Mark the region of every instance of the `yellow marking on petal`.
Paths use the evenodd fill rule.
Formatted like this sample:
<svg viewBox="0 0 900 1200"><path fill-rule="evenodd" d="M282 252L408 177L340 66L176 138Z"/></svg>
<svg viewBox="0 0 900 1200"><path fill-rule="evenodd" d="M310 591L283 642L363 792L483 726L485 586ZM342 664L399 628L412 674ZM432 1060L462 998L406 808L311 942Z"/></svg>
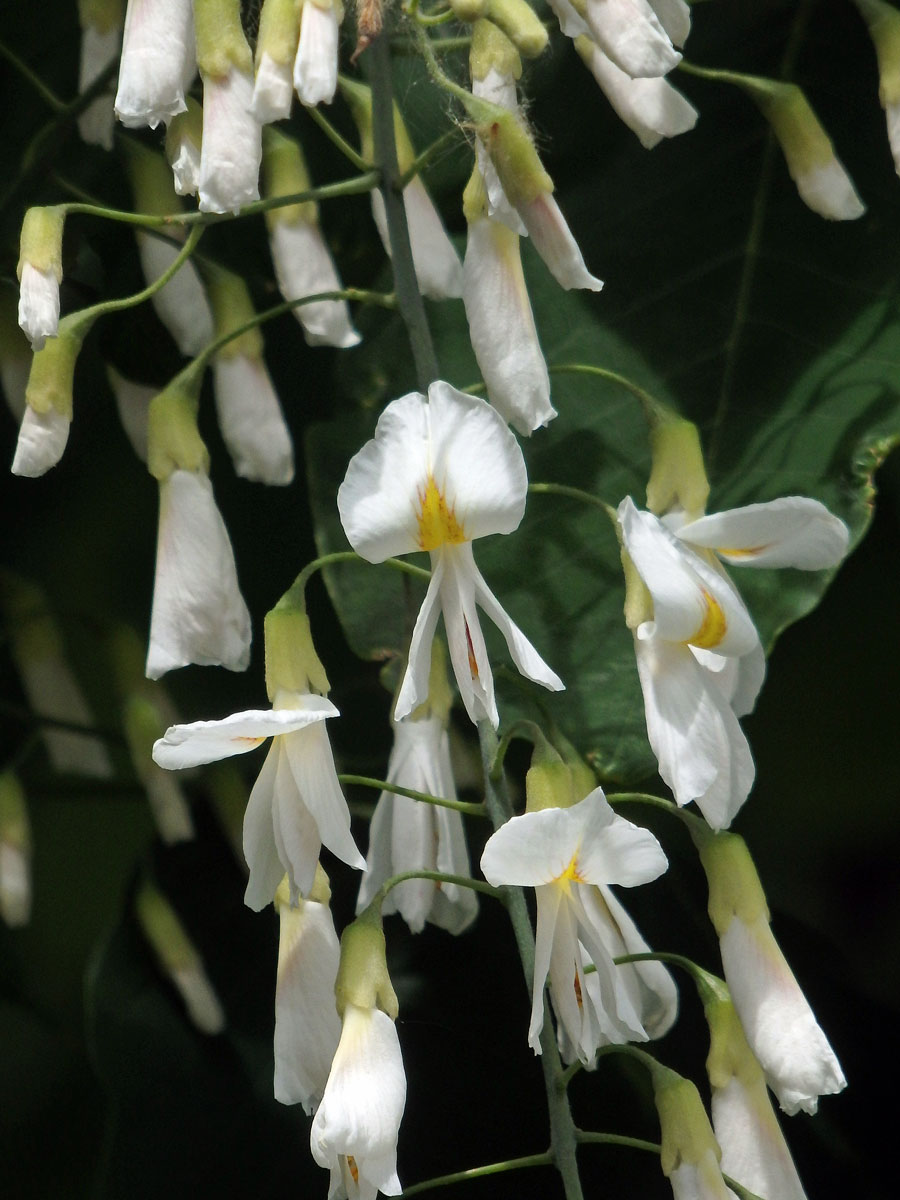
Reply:
<svg viewBox="0 0 900 1200"><path fill-rule="evenodd" d="M252 747L256 747L266 740L267 735L259 736L240 735L230 738L231 742L237 744L246 744Z"/></svg>
<svg viewBox="0 0 900 1200"><path fill-rule="evenodd" d="M565 870L557 879L557 882L572 882L583 883L585 881L579 870L578 855L576 850Z"/></svg>
<svg viewBox="0 0 900 1200"><path fill-rule="evenodd" d="M721 643L727 631L727 623L725 615L720 605L706 588L701 588L705 609L702 621L696 633L685 641L698 648L709 649L713 648Z"/></svg>
<svg viewBox="0 0 900 1200"><path fill-rule="evenodd" d="M583 998L581 986L577 971L576 972L574 978L574 990L577 1004L579 1009L583 1009Z"/></svg>
<svg viewBox="0 0 900 1200"><path fill-rule="evenodd" d="M355 1159L352 1155L348 1155L346 1160L348 1168L355 1184L359 1184L359 1171Z"/></svg>
<svg viewBox="0 0 900 1200"><path fill-rule="evenodd" d="M468 624L464 622L467 642L468 661L470 670L471 677L475 680L479 680L479 672Z"/></svg>
<svg viewBox="0 0 900 1200"><path fill-rule="evenodd" d="M716 550L718 554L735 558L751 558L757 556L770 548L770 544L763 544L758 546L745 548L739 548L717 547Z"/></svg>
<svg viewBox="0 0 900 1200"><path fill-rule="evenodd" d="M429 475L424 491L420 490L418 495L420 508L418 516L419 536L419 544L422 550L431 551L445 544L459 544L467 540L463 527L456 519L453 509L447 502L437 485L432 475Z"/></svg>

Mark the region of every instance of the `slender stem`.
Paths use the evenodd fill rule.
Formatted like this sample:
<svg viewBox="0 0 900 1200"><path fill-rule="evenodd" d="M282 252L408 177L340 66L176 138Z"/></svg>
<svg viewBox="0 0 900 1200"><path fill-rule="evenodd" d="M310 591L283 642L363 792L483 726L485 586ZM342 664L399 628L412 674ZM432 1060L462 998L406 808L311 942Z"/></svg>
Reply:
<svg viewBox="0 0 900 1200"><path fill-rule="evenodd" d="M561 364L548 365L549 372L555 374L583 374L605 379L622 387L633 395L641 403L647 423L652 425L665 418L671 418L673 410L659 401L644 389L625 376L617 372L591 364L577 363L565 363Z"/></svg>
<svg viewBox="0 0 900 1200"><path fill-rule="evenodd" d="M396 149L394 125L394 111L389 40L382 36L372 44L367 55L372 71L373 138L376 158L380 171L380 188L383 195L398 305L405 324L415 364L419 386L424 393L430 383L439 378L439 370L422 298L416 278Z"/></svg>
<svg viewBox="0 0 900 1200"><path fill-rule="evenodd" d="M431 1189L514 1170L537 1166L552 1165L553 1160L550 1151L508 1160L432 1178L413 1185L403 1190L401 1197L410 1197Z"/></svg>
<svg viewBox="0 0 900 1200"><path fill-rule="evenodd" d="M326 567L342 563L357 563L371 565L354 551L336 551L321 556L311 561L299 574L278 603L305 609L305 589L311 577L320 570ZM426 582L430 581L431 576L429 571L395 558L389 558L379 565L385 565L402 573L419 578Z"/></svg>
<svg viewBox="0 0 900 1200"><path fill-rule="evenodd" d="M203 226L196 226L191 229L185 242L176 257L162 274L140 291L130 296L101 302L81 311L86 319L93 319L99 316L137 306L161 290L191 255L204 231Z"/></svg>
<svg viewBox="0 0 900 1200"><path fill-rule="evenodd" d="M468 815L480 817L486 817L484 805L480 803L471 803L439 797L397 785L393 783L366 776L351 774L341 774L337 777L342 784L362 786L403 796L436 806L447 808Z"/></svg>
<svg viewBox="0 0 900 1200"><path fill-rule="evenodd" d="M584 1200L576 1159L577 1144L575 1127L565 1089L565 1078L551 1021L545 1020L540 1036L542 1067L550 1121L552 1159L562 1179L566 1200ZM501 827L512 815L512 808L502 776L498 779L491 778L491 768L498 752L498 739L489 722L483 719L478 725L485 781L485 807L496 829ZM502 889L507 895L507 906L529 993L532 989L535 950L534 935L523 891L520 887L508 886Z"/></svg>
<svg viewBox="0 0 900 1200"><path fill-rule="evenodd" d="M651 794L636 792L607 793L607 801L614 806L620 803L640 803L659 808L676 816L682 816L681 812L673 802Z"/></svg>
<svg viewBox="0 0 900 1200"><path fill-rule="evenodd" d="M324 115L318 106L310 106L305 108L306 113L310 116L332 142L351 163L363 172L372 172L372 164L356 151L352 146Z"/></svg>
<svg viewBox="0 0 900 1200"><path fill-rule="evenodd" d="M575 499L602 509L615 524L617 517L616 510L599 497L584 490L572 486L550 482L535 482L528 484L528 491L534 494L553 494Z"/></svg>
<svg viewBox="0 0 900 1200"><path fill-rule="evenodd" d="M443 24L456 19L456 15L451 7L447 6L436 12L430 13L424 13L416 7L416 11L412 14L415 21L424 28Z"/></svg>
<svg viewBox="0 0 900 1200"><path fill-rule="evenodd" d="M422 171L427 164L445 147L457 141L459 137L458 130L453 127L440 136L416 157L411 165L402 175L399 182L401 189L406 187L409 182Z"/></svg>
<svg viewBox="0 0 900 1200"><path fill-rule="evenodd" d="M588 1144L605 1144L618 1145L640 1150L655 1154L659 1156L661 1152L660 1144L624 1135L578 1130L576 1135L579 1143Z"/></svg>
<svg viewBox="0 0 900 1200"><path fill-rule="evenodd" d="M468 106L472 98L471 93L453 81L443 70L437 60L435 52L435 45L442 46L442 40L434 44L424 29L417 24L413 24L413 32L418 47L430 75L441 88L462 102L464 106Z"/></svg>
<svg viewBox="0 0 900 1200"><path fill-rule="evenodd" d="M433 881L440 884L445 883L467 888L490 896L505 902L504 892L483 881L476 880L469 877L435 871L421 870L410 870L388 878L371 902L380 909L386 895L395 887L407 881L417 879Z"/></svg>
<svg viewBox="0 0 900 1200"><path fill-rule="evenodd" d="M24 78L52 110L57 113L65 112L67 105L61 98L57 96L23 60L0 41L0 56L12 65L17 72Z"/></svg>
<svg viewBox="0 0 900 1200"><path fill-rule="evenodd" d="M530 720L523 719L517 721L507 729L499 741L495 757L490 766L490 776L495 782L502 777L504 759L512 741L516 738L525 738L533 743L542 744L545 739L540 727Z"/></svg>

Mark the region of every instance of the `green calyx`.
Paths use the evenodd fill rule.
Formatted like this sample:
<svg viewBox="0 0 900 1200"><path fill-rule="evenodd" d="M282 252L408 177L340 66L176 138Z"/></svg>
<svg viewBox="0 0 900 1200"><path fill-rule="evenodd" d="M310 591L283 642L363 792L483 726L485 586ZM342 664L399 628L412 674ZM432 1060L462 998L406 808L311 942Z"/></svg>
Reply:
<svg viewBox="0 0 900 1200"><path fill-rule="evenodd" d="M704 513L710 490L705 468L698 429L693 423L677 417L656 422L650 432L652 460L651 471L647 486L647 507L651 512L660 515L674 508L682 508L689 519L695 519Z"/></svg>
<svg viewBox="0 0 900 1200"><path fill-rule="evenodd" d="M256 46L255 64L258 68L264 54L268 55L274 62L284 66L292 64L297 52L299 37L301 3L297 0L264 0L259 19L259 27Z"/></svg>
<svg viewBox="0 0 900 1200"><path fill-rule="evenodd" d="M519 80L522 68L520 55L512 41L492 20L478 19L474 24L469 58L470 72L473 79L483 81L492 69L503 75Z"/></svg>
<svg viewBox="0 0 900 1200"><path fill-rule="evenodd" d="M225 78L233 67L247 74L252 73L252 54L242 28L240 0L193 0L197 64L203 77Z"/></svg>
<svg viewBox="0 0 900 1200"><path fill-rule="evenodd" d="M197 384L187 385L175 379L151 401L148 419L148 470L159 482L165 482L178 469L197 472L209 472L209 454L197 428Z"/></svg>
<svg viewBox="0 0 900 1200"><path fill-rule="evenodd" d="M682 1164L699 1165L705 1162L710 1150L720 1162L721 1154L697 1088L691 1081L658 1064L652 1073L655 1102L659 1116L661 1133L661 1167L667 1178Z"/></svg>
<svg viewBox="0 0 900 1200"><path fill-rule="evenodd" d="M752 925L761 920L769 922L769 912L764 892L745 841L737 834L711 831L692 821L689 828L698 851L709 884L709 916L718 935L723 936L734 918L738 917L745 925Z"/></svg>
<svg viewBox="0 0 900 1200"><path fill-rule="evenodd" d="M59 283L62 279L62 242L66 209L62 206L36 206L28 209L23 220L20 236L20 254L17 267L17 278L21 280L23 267L28 264L39 272L51 272Z"/></svg>
<svg viewBox="0 0 900 1200"><path fill-rule="evenodd" d="M172 172L165 158L157 152L148 148L133 138L122 138L122 144L125 149L124 161L134 197L136 208L142 212L154 216L162 216L182 211L183 206L174 188ZM171 233L177 236L181 231L172 226Z"/></svg>
<svg viewBox="0 0 900 1200"><path fill-rule="evenodd" d="M335 986L335 994L338 1013L342 1016L348 1004L364 1009L379 1009L395 1020L399 1011L398 1001L390 980L386 960L386 948L382 925L380 904L372 903L356 920L346 927L341 937L340 961Z"/></svg>
<svg viewBox="0 0 900 1200"><path fill-rule="evenodd" d="M52 410L71 421L73 413L73 391L75 366L87 328L84 322L77 320L77 313L60 321L57 337L47 339L42 349L34 354L26 390L26 403L36 414L47 414Z"/></svg>
<svg viewBox="0 0 900 1200"><path fill-rule="evenodd" d="M513 44L518 51L526 57L533 58L541 54L547 45L549 36L547 30L526 0L487 0L484 15L500 29Z"/></svg>
<svg viewBox="0 0 900 1200"><path fill-rule="evenodd" d="M540 197L553 191L552 179L544 169L530 135L517 116L505 108L473 97L466 105L475 123L475 131L488 151L508 200L516 208L527 206Z"/></svg>
<svg viewBox="0 0 900 1200"><path fill-rule="evenodd" d="M279 132L271 124L263 128L263 150L262 167L265 197L273 198L301 193L310 189L311 182L301 148L297 142ZM295 224L301 222L314 226L318 219L318 210L315 201L307 201L268 210L265 215L270 230L279 224Z"/></svg>
<svg viewBox="0 0 900 1200"><path fill-rule="evenodd" d="M264 625L266 685L269 698L273 703L280 690L303 694L314 692L325 696L330 688L325 670L314 648L308 616L304 610L288 602L278 605L266 614Z"/></svg>
<svg viewBox="0 0 900 1200"><path fill-rule="evenodd" d="M242 278L234 273L218 266L204 269L204 279L214 319L217 337L225 336L255 320L256 312L248 289ZM242 355L257 362L262 361L264 349L262 333L255 325L230 339L217 353L218 358L228 360Z"/></svg>

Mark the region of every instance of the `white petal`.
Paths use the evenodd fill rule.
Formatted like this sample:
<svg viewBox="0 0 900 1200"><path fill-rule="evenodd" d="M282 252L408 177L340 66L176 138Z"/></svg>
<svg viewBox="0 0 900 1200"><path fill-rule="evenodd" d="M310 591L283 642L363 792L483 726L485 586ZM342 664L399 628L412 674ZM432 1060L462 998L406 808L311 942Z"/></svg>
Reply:
<svg viewBox="0 0 900 1200"><path fill-rule="evenodd" d="M682 1160L670 1173L669 1180L673 1190L673 1200L733 1200L733 1195L724 1183L719 1165L714 1150L710 1148L703 1152L703 1157L699 1163Z"/></svg>
<svg viewBox="0 0 900 1200"><path fill-rule="evenodd" d="M122 39L122 26L102 31L89 24L82 28L78 91L83 93L105 69L118 58ZM97 96L78 116L78 129L82 138L86 143L98 145L107 150L112 150L115 115L112 95L108 92Z"/></svg>
<svg viewBox="0 0 900 1200"><path fill-rule="evenodd" d="M32 898L30 855L20 846L0 839L0 916L6 925L12 928L26 925L30 919Z"/></svg>
<svg viewBox="0 0 900 1200"><path fill-rule="evenodd" d="M322 724L312 724L284 737L286 753L301 798L315 820L322 843L333 853L350 866L362 870L365 866L365 861L358 849L350 831L350 817L349 810L338 780L326 727ZM298 884L304 892L308 890L298 880Z"/></svg>
<svg viewBox="0 0 900 1200"><path fill-rule="evenodd" d="M97 720L65 658L55 653L39 657L16 654L16 665L29 706L37 716L91 728ZM105 743L89 733L83 734L71 730L54 728L50 723L41 726L42 739L54 770L61 773L72 773L108 779L114 771Z"/></svg>
<svg viewBox="0 0 900 1200"><path fill-rule="evenodd" d="M723 966L733 1001L748 1041L784 1111L792 1115L800 1110L812 1113L816 1112L819 1095L837 1093L846 1086L846 1080L835 1055L773 936L765 918L761 917L750 927L736 916L719 940Z"/></svg>
<svg viewBox="0 0 900 1200"><path fill-rule="evenodd" d="M322 1097L340 1036L341 1024L335 1007L334 988L339 960L339 944L328 906L304 899L296 909L283 904L279 907L280 929L275 1004L274 1055L275 1059L274 1093L276 1100L286 1104L301 1103L308 1114L314 1111Z"/></svg>
<svg viewBox="0 0 900 1200"><path fill-rule="evenodd" d="M476 164L482 177L487 197L487 212L491 219L502 223L515 233L525 236L526 230L515 208L507 199L498 175L486 148L480 139L476 139ZM515 79L491 66L482 80L473 76L472 85L473 95L520 115Z"/></svg>
<svg viewBox="0 0 900 1200"><path fill-rule="evenodd" d="M726 561L734 565L764 567L793 567L809 570L819 570L836 566L847 553L849 538L847 526L818 501L804 497L792 496L709 515L679 527L674 531L679 538L694 545L713 549Z"/></svg>
<svg viewBox="0 0 900 1200"><path fill-rule="evenodd" d="M691 9L686 0L649 0L651 7L655 12L667 35L675 46L682 47L690 32L691 22Z"/></svg>
<svg viewBox="0 0 900 1200"><path fill-rule="evenodd" d="M206 473L176 470L169 479L160 484L160 512L147 674L153 680L172 669L192 663L203 665L223 665L232 670L244 670L248 662L251 633L250 615L240 593L231 545L225 525L214 501L211 484Z"/></svg>
<svg viewBox="0 0 900 1200"><path fill-rule="evenodd" d="M159 390L159 388L131 381L120 374L108 364L106 370L108 380L114 395L120 420L127 437L136 455L146 464L148 454L148 416L150 403Z"/></svg>
<svg viewBox="0 0 900 1200"><path fill-rule="evenodd" d="M441 589L444 573L443 558L435 556L437 560L434 565L432 576L415 624L408 653L407 668L395 704L395 718L401 721L427 700L432 646L438 619L441 614Z"/></svg>
<svg viewBox="0 0 900 1200"><path fill-rule="evenodd" d="M596 45L592 45L589 58L585 59L594 77L622 121L632 129L645 148L651 148L664 138L675 136L693 129L698 116L697 111L683 95L662 77L634 79L621 70Z"/></svg>
<svg viewBox="0 0 900 1200"><path fill-rule="evenodd" d="M403 195L415 272L420 290L429 299L455 298L462 295L463 272L461 263L422 180L416 175L404 190ZM386 251L390 255L390 243L383 197L378 190L371 192L372 215Z"/></svg>
<svg viewBox="0 0 900 1200"><path fill-rule="evenodd" d="M556 938L556 926L563 897L560 889L551 885L536 887L537 917L535 939L535 958L532 991L532 1009L528 1034L528 1042L536 1055L542 1053L539 1037L545 1020L544 987L550 970L553 948ZM484 869L484 857L482 857L482 871L488 877Z"/></svg>
<svg viewBox="0 0 900 1200"><path fill-rule="evenodd" d="M563 34L572 39L584 35L590 36L590 29L586 22L577 12L569 0L549 0L550 6L556 16Z"/></svg>
<svg viewBox="0 0 900 1200"><path fill-rule="evenodd" d="M219 426L239 476L273 485L286 485L294 479L293 445L274 386L264 363L241 353L230 357L217 356L213 363L214 390Z"/></svg>
<svg viewBox="0 0 900 1200"><path fill-rule="evenodd" d="M294 85L301 101L306 105L314 106L320 103L332 103L337 83L339 27L335 6L322 7L314 0L302 6L299 44L293 72Z"/></svg>
<svg viewBox="0 0 900 1200"><path fill-rule="evenodd" d="M41 476L58 463L65 449L69 435L70 419L52 407L45 413L38 413L28 405L21 422L15 453L11 469L13 474L32 478Z"/></svg>
<svg viewBox="0 0 900 1200"><path fill-rule="evenodd" d="M406 1097L406 1082L395 1024L385 1013L348 1004L345 1011L340 1041L321 1103L312 1124L310 1140L313 1157L322 1166L335 1166L338 1155L352 1155L361 1179L376 1187L387 1195L396 1195L401 1191L396 1172L396 1144Z"/></svg>
<svg viewBox="0 0 900 1200"><path fill-rule="evenodd" d="M253 77L233 67L224 78L205 77L203 92L203 125L199 187L199 209L203 212L238 212L242 206L259 199L258 181L262 150L261 143L261 125L250 111L253 92Z"/></svg>
<svg viewBox="0 0 900 1200"><path fill-rule="evenodd" d="M530 204L521 206L519 213L538 253L558 283L565 289L587 289L593 291L600 291L604 283L588 271L580 250L556 202L549 192L541 192Z"/></svg>
<svg viewBox="0 0 900 1200"><path fill-rule="evenodd" d="M712 1091L711 1114L714 1131L722 1152L721 1170L759 1196L775 1197L779 1200L806 1200L806 1195L760 1076L758 1085L751 1093L739 1078L733 1076L724 1087L714 1087Z"/></svg>
<svg viewBox="0 0 900 1200"><path fill-rule="evenodd" d="M278 221L270 233L270 247L279 291L287 301L323 292L342 290L342 285L318 224L301 220L296 222ZM308 345L330 345L347 349L359 343L360 336L351 323L347 302L322 300L293 308L294 315L303 328Z"/></svg>
<svg viewBox="0 0 900 1200"><path fill-rule="evenodd" d="M194 357L212 340L214 333L212 312L196 266L188 259L164 286L152 296L151 301L158 316L173 337L180 352L187 357ZM148 283L155 281L172 263L179 253L179 247L172 242L138 230L136 237L143 275Z"/></svg>
<svg viewBox="0 0 900 1200"><path fill-rule="evenodd" d="M825 165L803 170L790 170L800 196L809 208L826 219L839 220L853 220L862 216L866 209L844 167L836 157Z"/></svg>
<svg viewBox="0 0 900 1200"><path fill-rule="evenodd" d="M658 762L660 774L672 791L679 806L695 800L712 828L726 828L748 795L755 773L748 743L726 698L686 646L669 643L658 637L641 637L639 629L635 643L638 671L644 699L648 738Z"/></svg>
<svg viewBox="0 0 900 1200"><path fill-rule="evenodd" d="M18 324L30 339L33 351L39 351L44 345L47 337L57 337L60 311L59 280L54 270L39 270L27 261L22 265L18 311Z"/></svg>
<svg viewBox="0 0 900 1200"><path fill-rule="evenodd" d="M120 121L130 128L148 125L152 128L186 109L184 94L196 72L192 5L190 0L129 0L126 14L115 111Z"/></svg>
<svg viewBox="0 0 900 1200"><path fill-rule="evenodd" d="M254 749L267 738L294 732L330 717L340 715L337 709L327 698L312 694L296 694L296 707L242 711L219 720L201 721L171 726L162 739L154 743L153 760L166 769L177 769L202 765Z"/></svg>
<svg viewBox="0 0 900 1200"><path fill-rule="evenodd" d="M674 537L660 520L652 514L636 508L629 497L619 505L618 515L624 546L653 598L653 621L655 633L673 643L691 642L725 655L743 655L755 650L759 638L748 612L730 581L711 564Z"/></svg>
<svg viewBox="0 0 900 1200"><path fill-rule="evenodd" d="M293 794L295 790L280 739L274 739L249 797L243 823L243 850L249 873L244 900L246 905L255 911L260 911L273 901L277 889L287 869L284 860L283 849L275 835L275 819L276 795L279 789ZM318 853L318 843L313 822L308 818L311 847ZM299 821L306 811L299 805Z"/></svg>
<svg viewBox="0 0 900 1200"><path fill-rule="evenodd" d="M173 183L176 194L180 196L191 195L196 195L199 187L201 153L200 146L187 136L182 136L170 160L173 173ZM167 143L167 153L171 154L168 148Z"/></svg>
<svg viewBox="0 0 900 1200"><path fill-rule="evenodd" d="M251 107L251 113L261 125L289 117L293 99L293 78L290 64L276 62L268 52L263 52L256 71Z"/></svg>
<svg viewBox="0 0 900 1200"><path fill-rule="evenodd" d="M550 402L550 379L539 342L522 269L517 238L508 228L486 218L480 218L469 225L465 259L463 295L471 342L493 406L521 433L527 436L535 429L546 425L557 414Z"/></svg>
<svg viewBox="0 0 900 1200"><path fill-rule="evenodd" d="M476 607L476 579L478 575L469 543L453 547L443 547L432 555L432 560L439 556L443 569L440 590L440 600L452 667L463 704L471 721L476 724L486 716L495 729L500 723L496 705L492 672Z"/></svg>
<svg viewBox="0 0 900 1200"><path fill-rule="evenodd" d="M681 56L674 48L658 17L646 0L587 0L587 21L594 39L619 68L632 77L655 77L665 75L680 62Z"/></svg>

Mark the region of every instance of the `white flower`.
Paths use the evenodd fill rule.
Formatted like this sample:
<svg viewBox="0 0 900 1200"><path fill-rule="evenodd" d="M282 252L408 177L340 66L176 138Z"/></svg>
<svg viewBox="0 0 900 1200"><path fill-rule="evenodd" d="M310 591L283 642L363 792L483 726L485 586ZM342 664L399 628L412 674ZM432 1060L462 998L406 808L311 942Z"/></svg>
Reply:
<svg viewBox="0 0 900 1200"><path fill-rule="evenodd" d="M850 538L847 526L818 501L806 497L790 496L701 517L685 523L673 514L665 522L678 538L694 547L712 550L729 565L756 567L792 567L805 570L821 570L836 566L847 553Z"/></svg>
<svg viewBox="0 0 900 1200"><path fill-rule="evenodd" d="M402 191L416 276L421 292L430 299L455 298L461 296L463 277L462 265L422 180L416 175ZM371 205L374 220L386 252L390 255L390 242L383 196L379 190L371 192Z"/></svg>
<svg viewBox="0 0 900 1200"><path fill-rule="evenodd" d="M319 850L322 844L349 865L361 869L365 864L351 836L349 811L338 781L323 719L339 714L333 704L322 696L280 690L272 710L250 710L215 721L202 721L171 727L153 749L154 759L161 766L171 769L200 765L254 749L268 737L274 738L249 799L244 822L244 850L250 874L244 901L257 912L271 902L282 876L287 872L292 898L309 893L314 883Z"/></svg>
<svg viewBox="0 0 900 1200"><path fill-rule="evenodd" d="M219 426L239 476L275 485L289 484L294 476L293 447L277 395L264 362L240 353L233 355L221 354L214 359L213 366L215 400Z"/></svg>
<svg viewBox="0 0 900 1200"><path fill-rule="evenodd" d="M268 52L263 52L259 59L256 70L251 108L252 114L261 125L289 117L293 99L293 82L291 64L276 61Z"/></svg>
<svg viewBox="0 0 900 1200"><path fill-rule="evenodd" d="M671 39L653 5L646 0L587 0L584 17L593 38L608 57L624 72L633 78L664 76L681 61L681 56L673 47ZM675 9L670 0L666 7Z"/></svg>
<svg viewBox="0 0 900 1200"><path fill-rule="evenodd" d="M203 127L198 195L200 210L204 212L238 212L242 206L259 199L258 180L262 152L261 141L261 124L251 112L254 85L252 75L232 65L226 76L203 75Z"/></svg>
<svg viewBox="0 0 900 1200"><path fill-rule="evenodd" d="M59 288L61 275L56 269L40 270L29 262L24 262L21 267L18 318L19 325L30 339L33 351L42 349L47 338L57 337L60 306Z"/></svg>
<svg viewBox="0 0 900 1200"><path fill-rule="evenodd" d="M329 103L333 100L337 84L339 31L338 0L307 0L302 5L299 43L293 71L294 86L300 99L305 105L314 106L322 102Z"/></svg>
<svg viewBox="0 0 900 1200"><path fill-rule="evenodd" d="M766 915L761 915L748 924L737 915L719 936L724 973L747 1039L784 1111L792 1115L801 1110L813 1114L817 1108L819 1095L837 1093L846 1086L846 1080L836 1057L772 934Z"/></svg>
<svg viewBox="0 0 900 1200"><path fill-rule="evenodd" d="M469 877L469 861L461 813L385 791L381 792L371 823L368 856L357 904L357 913L365 908L389 876L407 871L426 870ZM439 716L430 715L393 722L394 739L387 770L387 782L446 799L456 800L447 729ZM462 932L477 916L477 902L474 892L468 888L423 879L404 881L389 892L381 909L385 915L398 911L414 933L421 932L427 920L455 934Z"/></svg>
<svg viewBox="0 0 900 1200"><path fill-rule="evenodd" d="M280 926L275 1002L274 1062L274 1098L284 1104L300 1103L308 1114L314 1112L322 1097L340 1037L341 1023L336 1010L334 990L340 955L339 945L329 905L313 899L299 899L295 908L289 904L285 888L279 887L276 897Z"/></svg>
<svg viewBox="0 0 900 1200"><path fill-rule="evenodd" d="M402 1191L396 1168L397 1137L406 1099L406 1080L394 1020L378 1008L365 1008L349 1003L345 1009L340 1041L320 1106L313 1120L310 1138L312 1154L318 1164L331 1170L330 1196L337 1197L345 1187L347 1194L362 1200L374 1200L379 1191L392 1197Z"/></svg>
<svg viewBox="0 0 900 1200"><path fill-rule="evenodd" d="M172 336L181 354L190 357L196 356L213 338L213 319L208 299L196 267L188 258L162 288L153 294L151 301L160 320ZM180 248L175 242L138 230L136 237L143 275L149 284L167 270L180 252Z"/></svg>
<svg viewBox="0 0 900 1200"><path fill-rule="evenodd" d="M432 643L439 615L443 612L451 660L464 707L474 722L487 716L495 727L499 724L491 670L476 610L477 603L500 628L517 668L527 677L554 691L564 686L499 604L475 565L470 541L492 533L508 533L517 528L525 511L527 479L522 451L501 416L484 401L464 395L440 380L429 386L428 398L413 392L390 403L379 419L374 436L352 459L337 496L341 520L352 547L369 562L380 562L390 556L424 550L431 554L432 577L412 635L408 665L394 712L399 721L427 699Z"/></svg>
<svg viewBox="0 0 900 1200"><path fill-rule="evenodd" d="M575 42L576 48L619 117L637 136L645 148L652 148L664 138L675 136L693 129L698 116L697 111L683 95L662 77L644 78L632 78L624 72L594 43L582 35Z"/></svg>
<svg viewBox="0 0 900 1200"><path fill-rule="evenodd" d="M107 67L118 58L122 39L122 27L114 24L110 28L102 29L93 24L89 23L83 26L80 53L78 90L83 93ZM115 115L112 96L107 91L96 97L79 115L77 121L79 132L85 142L101 146L105 150L112 150Z"/></svg>
<svg viewBox="0 0 900 1200"><path fill-rule="evenodd" d="M463 297L472 345L492 404L518 431L526 436L539 427L546 426L557 413L550 401L550 379L540 345L522 269L517 236L507 227L486 217L477 217L469 223L464 269Z"/></svg>
<svg viewBox="0 0 900 1200"><path fill-rule="evenodd" d="M42 475L60 461L67 443L71 422L71 417L51 407L45 412L39 412L27 405L21 423L15 453L11 469L12 473L21 476L34 478Z"/></svg>
<svg viewBox="0 0 900 1200"><path fill-rule="evenodd" d="M648 1039L639 1013L640 999L632 977L613 964L611 951L622 938L604 894L598 897L594 888L612 883L630 887L653 880L667 868L667 860L654 835L614 814L600 787L570 808L544 808L511 819L488 839L481 861L482 871L490 883L536 887L537 919L532 1011L528 1039L536 1054L541 1052L539 1037L545 1018L543 993L548 974L554 1010L572 1048L582 1062L589 1063L601 1044ZM596 968L596 983L587 984L585 958Z"/></svg>
<svg viewBox="0 0 900 1200"><path fill-rule="evenodd" d="M270 228L270 248L279 291L287 301L322 292L342 290L342 286L318 223L301 220L295 221L275 220ZM361 340L351 321L347 304L340 300L324 300L298 306L292 310L303 329L308 345L330 345L342 348L353 347Z"/></svg>
<svg viewBox="0 0 900 1200"><path fill-rule="evenodd" d="M233 553L225 524L216 506L210 481L205 472L176 469L168 479L160 482L160 503L155 578L146 674L154 680L169 670L193 663L204 665L223 665L232 670L244 670L248 664L251 633L250 616L239 590Z"/></svg>
<svg viewBox="0 0 900 1200"><path fill-rule="evenodd" d="M196 72L192 0L129 0L126 13L122 53L115 106L116 115L128 128L148 125L152 128L186 109L185 94Z"/></svg>

